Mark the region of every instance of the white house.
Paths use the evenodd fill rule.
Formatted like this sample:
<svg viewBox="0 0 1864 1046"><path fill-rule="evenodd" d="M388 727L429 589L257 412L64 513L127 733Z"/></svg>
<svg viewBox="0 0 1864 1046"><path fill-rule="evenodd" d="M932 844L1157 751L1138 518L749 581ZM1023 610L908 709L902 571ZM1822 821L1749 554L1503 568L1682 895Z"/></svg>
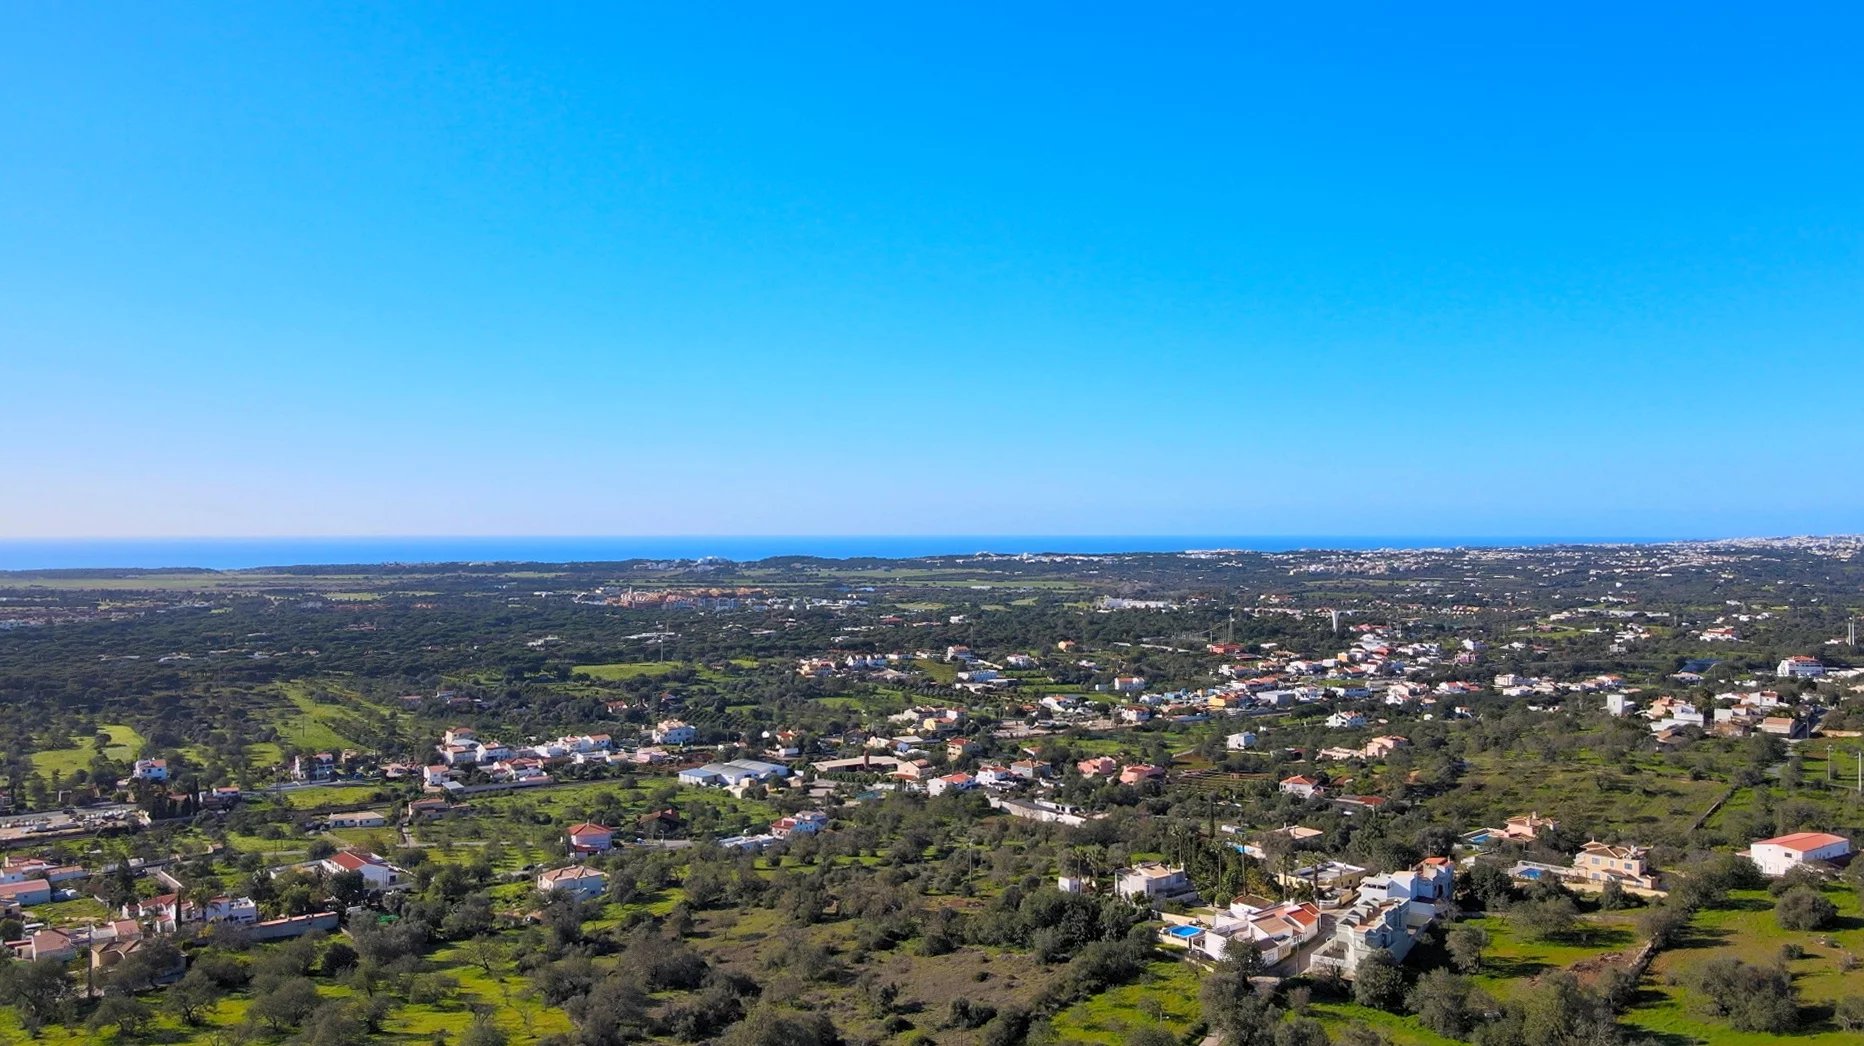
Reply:
<svg viewBox="0 0 1864 1046"><path fill-rule="evenodd" d="M1748 852L1749 857L1764 875L1771 877L1781 876L1794 867L1808 862L1831 860L1844 857L1852 852L1849 839L1831 833L1801 832L1764 840L1755 841Z"/></svg>
<svg viewBox="0 0 1864 1046"><path fill-rule="evenodd" d="M1355 711L1342 711L1331 714L1326 721L1326 725L1332 728L1347 729L1354 729L1363 727L1367 724L1364 715Z"/></svg>
<svg viewBox="0 0 1864 1046"><path fill-rule="evenodd" d="M1020 784L1023 780L1016 776L1009 768L994 764L988 764L979 768L975 776L977 783L985 787L1001 787L1012 784Z"/></svg>
<svg viewBox="0 0 1864 1046"><path fill-rule="evenodd" d="M658 745L683 745L692 743L696 737L696 728L678 719L667 719L657 723L651 733L652 740Z"/></svg>
<svg viewBox="0 0 1864 1046"><path fill-rule="evenodd" d="M197 909L192 904L184 907L184 916L208 923L231 923L239 925L250 925L259 921L259 912L256 902L249 897L218 896L207 901Z"/></svg>
<svg viewBox="0 0 1864 1046"><path fill-rule="evenodd" d="M932 796L937 796L949 791L967 791L977 787L977 780L970 774L960 772L933 778L926 782L927 793Z"/></svg>
<svg viewBox="0 0 1864 1046"><path fill-rule="evenodd" d="M1818 659L1802 655L1789 658L1780 662L1776 669L1776 677L1781 678L1818 678L1825 674L1826 668Z"/></svg>
<svg viewBox="0 0 1864 1046"><path fill-rule="evenodd" d="M351 811L353 812L334 813L329 816L328 823L331 828L374 828L386 826L388 819L386 815L378 811Z"/></svg>
<svg viewBox="0 0 1864 1046"><path fill-rule="evenodd" d="M1360 882L1358 899L1362 901L1404 901L1425 918L1434 917L1440 905L1450 899L1454 890L1454 866L1447 858L1429 858L1408 870L1391 872L1367 877Z"/></svg>
<svg viewBox="0 0 1864 1046"><path fill-rule="evenodd" d="M547 871L539 874L536 881L538 891L545 893L562 893L585 899L600 896L606 887L606 878L602 872L583 866L573 866Z"/></svg>
<svg viewBox="0 0 1864 1046"><path fill-rule="evenodd" d="M578 853L600 853L608 851L613 845L614 830L602 825L585 822L571 827L566 832L571 851Z"/></svg>
<svg viewBox="0 0 1864 1046"><path fill-rule="evenodd" d="M1324 788L1319 781L1303 775L1296 775L1279 781L1279 790L1284 793L1298 796L1305 799L1312 798L1324 792Z"/></svg>
<svg viewBox="0 0 1864 1046"><path fill-rule="evenodd" d="M1190 946L1213 959L1221 960L1229 947L1247 943L1256 949L1265 965L1274 965L1292 954L1303 944L1318 936L1321 925L1321 909L1312 903L1288 901L1265 908L1258 908L1240 901L1232 903L1227 914L1220 914L1211 920L1207 933L1198 938L1186 938Z"/></svg>
<svg viewBox="0 0 1864 1046"><path fill-rule="evenodd" d="M330 752L319 752L307 755L301 754L293 758L291 774L294 780L305 781L322 781L331 779L336 773L336 756Z"/></svg>
<svg viewBox="0 0 1864 1046"><path fill-rule="evenodd" d="M1116 893L1120 896L1142 904L1195 896L1195 890L1184 870L1155 862L1145 862L1129 868L1120 869L1116 874Z"/></svg>
<svg viewBox="0 0 1864 1046"><path fill-rule="evenodd" d="M1375 951L1384 950L1401 962L1416 939L1406 926L1407 901L1361 901L1336 917L1333 940L1312 960L1314 965L1333 965L1346 979L1351 979L1361 962Z"/></svg>
<svg viewBox="0 0 1864 1046"><path fill-rule="evenodd" d="M1256 734L1252 731L1243 731L1229 735L1226 739L1226 748L1231 751L1241 751L1255 747L1258 739Z"/></svg>
<svg viewBox="0 0 1864 1046"><path fill-rule="evenodd" d="M793 815L781 818L771 824L769 834L778 839L786 839L795 834L813 835L827 827L829 820L827 814L818 810L799 811Z"/></svg>
<svg viewBox="0 0 1864 1046"><path fill-rule="evenodd" d="M28 906L50 902L52 895L51 884L43 879L28 879L9 883L0 883L0 911L13 906Z"/></svg>
<svg viewBox="0 0 1864 1046"><path fill-rule="evenodd" d="M352 871L360 873L369 892L380 892L402 885L405 872L377 855L363 851L346 849L341 850L318 863L328 873L333 875Z"/></svg>
<svg viewBox="0 0 1864 1046"><path fill-rule="evenodd" d="M132 773L133 778L140 781L161 782L168 780L169 774L166 759L140 759L135 761Z"/></svg>

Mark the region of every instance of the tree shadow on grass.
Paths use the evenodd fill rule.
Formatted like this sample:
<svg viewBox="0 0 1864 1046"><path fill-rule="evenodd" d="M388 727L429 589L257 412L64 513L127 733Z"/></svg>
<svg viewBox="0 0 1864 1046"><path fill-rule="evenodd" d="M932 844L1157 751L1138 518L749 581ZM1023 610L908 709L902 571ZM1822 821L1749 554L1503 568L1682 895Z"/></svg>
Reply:
<svg viewBox="0 0 1864 1046"><path fill-rule="evenodd" d="M1562 943L1574 946L1614 950L1630 947L1637 937L1632 930L1620 927L1592 926L1578 929L1572 933L1559 938Z"/></svg>
<svg viewBox="0 0 1864 1046"><path fill-rule="evenodd" d="M1703 1040L1682 1033L1653 1031L1645 1029L1640 1029L1641 1035L1638 1041L1645 1046L1700 1046Z"/></svg>
<svg viewBox="0 0 1864 1046"><path fill-rule="evenodd" d="M1536 959L1484 956L1482 962L1482 972L1509 979L1533 977L1552 968L1548 963Z"/></svg>
<svg viewBox="0 0 1864 1046"><path fill-rule="evenodd" d="M1726 942L1734 934L1731 930L1720 928L1707 928L1691 926L1678 935L1666 950L1692 950L1718 947Z"/></svg>
<svg viewBox="0 0 1864 1046"><path fill-rule="evenodd" d="M1820 932L1827 934L1837 932L1864 929L1864 917L1849 915L1841 915L1833 920L1830 925Z"/></svg>

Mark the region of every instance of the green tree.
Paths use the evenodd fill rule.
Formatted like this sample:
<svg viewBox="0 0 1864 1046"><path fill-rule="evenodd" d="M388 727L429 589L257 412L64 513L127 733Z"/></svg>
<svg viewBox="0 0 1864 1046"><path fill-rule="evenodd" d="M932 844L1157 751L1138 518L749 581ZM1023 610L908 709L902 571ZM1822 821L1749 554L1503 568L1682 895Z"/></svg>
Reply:
<svg viewBox="0 0 1864 1046"><path fill-rule="evenodd" d="M1650 907L1638 916L1637 925L1639 933L1653 941L1661 948L1673 944L1687 927L1691 917L1689 911L1675 903L1662 903Z"/></svg>
<svg viewBox="0 0 1864 1046"><path fill-rule="evenodd" d="M104 998L87 1021L87 1027L94 1031L113 1026L125 1037L136 1037L153 1016L153 1011L145 1004L131 996L113 995Z"/></svg>
<svg viewBox="0 0 1864 1046"><path fill-rule="evenodd" d="M212 1008L225 995L225 990L210 973L210 968L198 963L176 983L167 989L162 1000L163 1008L189 1025L197 1025L206 1011Z"/></svg>
<svg viewBox="0 0 1864 1046"><path fill-rule="evenodd" d="M48 959L32 961L7 961L0 965L0 1000L15 1006L22 1023L31 1032L46 1024L62 1020L68 1008L72 992L72 986L64 964Z"/></svg>
<svg viewBox="0 0 1864 1046"><path fill-rule="evenodd" d="M1353 982L1353 995L1356 1003L1374 1008L1394 1011L1402 1004L1405 994L1405 979L1402 971L1389 952L1379 949L1367 955L1355 968Z"/></svg>
<svg viewBox="0 0 1864 1046"><path fill-rule="evenodd" d="M1323 1025L1316 1019L1305 1017L1293 1017L1274 1026L1273 1037L1273 1046L1329 1046L1330 1040Z"/></svg>
<svg viewBox="0 0 1864 1046"><path fill-rule="evenodd" d="M459 1046L508 1046L509 1036L485 1017L480 1016L463 1032L459 1041Z"/></svg>
<svg viewBox="0 0 1864 1046"><path fill-rule="evenodd" d="M1475 992L1470 980L1439 967L1429 971L1419 978L1406 997L1406 1006L1426 1028L1449 1038L1466 1038L1475 1025L1484 1006L1474 998Z"/></svg>
<svg viewBox="0 0 1864 1046"><path fill-rule="evenodd" d="M1725 1019L1737 1031L1780 1033L1791 1030L1797 1023L1798 998L1789 976L1781 969L1749 964L1725 955L1703 962L1689 977L1689 984L1698 994L1700 1003L1708 1013Z"/></svg>
<svg viewBox="0 0 1864 1046"><path fill-rule="evenodd" d="M248 1010L248 1020L263 1023L275 1034L298 1026L319 1006L319 997L314 984L304 976L283 978L268 991L258 996Z"/></svg>
<svg viewBox="0 0 1864 1046"><path fill-rule="evenodd" d="M1256 989L1251 979L1260 973L1260 957L1254 948L1241 941L1238 946L1225 949L1224 957L1204 980L1199 994L1205 1021L1226 1046L1262 1046L1267 1043L1273 1009Z"/></svg>
<svg viewBox="0 0 1864 1046"><path fill-rule="evenodd" d="M1837 907L1819 891L1809 886L1797 886L1782 894L1775 905L1775 915L1779 926L1789 930L1808 931L1824 929L1832 925L1837 919Z"/></svg>
<svg viewBox="0 0 1864 1046"><path fill-rule="evenodd" d="M1570 897L1556 896L1539 900L1522 902L1510 909L1509 918L1529 937L1539 940L1549 940L1561 938L1571 934L1577 923L1577 907Z"/></svg>
<svg viewBox="0 0 1864 1046"><path fill-rule="evenodd" d="M1451 961L1458 971L1471 974L1481 968L1482 953L1489 943L1489 936L1482 928L1465 924L1454 926L1446 935L1445 946Z"/></svg>

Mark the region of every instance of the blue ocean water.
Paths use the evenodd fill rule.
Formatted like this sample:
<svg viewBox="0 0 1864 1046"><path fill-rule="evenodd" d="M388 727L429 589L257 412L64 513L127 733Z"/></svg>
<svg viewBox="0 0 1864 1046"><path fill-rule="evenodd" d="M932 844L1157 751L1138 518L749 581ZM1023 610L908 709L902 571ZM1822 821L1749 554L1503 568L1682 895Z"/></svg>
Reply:
<svg viewBox="0 0 1864 1046"><path fill-rule="evenodd" d="M0 539L0 571L84 568L201 568L223 570L299 565L466 562L608 562L642 558L661 559L715 557L745 561L781 556L897 558L965 554L1171 552L1195 549L1291 550L1517 546L1661 541L1665 538L1406 536L1166 536L917 535L911 536L851 536L399 537L100 539Z"/></svg>

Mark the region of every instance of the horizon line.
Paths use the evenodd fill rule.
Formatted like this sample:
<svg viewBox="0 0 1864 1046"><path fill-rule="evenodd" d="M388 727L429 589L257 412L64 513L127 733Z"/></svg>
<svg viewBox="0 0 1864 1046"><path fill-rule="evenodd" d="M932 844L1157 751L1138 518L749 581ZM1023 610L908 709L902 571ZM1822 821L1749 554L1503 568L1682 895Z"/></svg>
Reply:
<svg viewBox="0 0 1864 1046"><path fill-rule="evenodd" d="M554 540L736 540L909 539L916 540L985 538L1040 539L1153 539L1244 538L1376 540L1381 539L1550 540L1637 542L1677 542L1860 537L1857 532L1729 533L1695 535L1516 532L1459 533L1422 531L1349 532L1312 533L1263 531L1249 532L966 532L768 532L648 533L413 533L98 535L0 535L0 542L359 541L410 540L437 541Z"/></svg>

